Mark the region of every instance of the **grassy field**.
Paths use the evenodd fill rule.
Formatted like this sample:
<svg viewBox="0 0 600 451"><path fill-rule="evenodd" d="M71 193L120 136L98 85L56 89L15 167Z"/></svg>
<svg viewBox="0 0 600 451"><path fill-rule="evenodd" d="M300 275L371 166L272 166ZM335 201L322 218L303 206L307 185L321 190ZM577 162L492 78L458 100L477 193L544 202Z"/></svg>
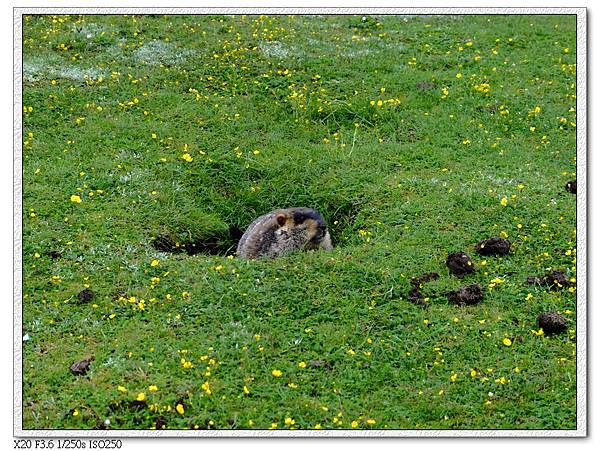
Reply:
<svg viewBox="0 0 600 451"><path fill-rule="evenodd" d="M31 16L23 21L23 429L84 429L102 427L131 429L332 429L574 429L576 425L575 287L553 290L525 280L561 269L573 284L576 274L576 197L564 189L576 171L575 16L114 16ZM330 227L334 251L300 252L272 260L246 261L234 257L237 238L253 219L276 208L307 206L319 209ZM473 282L484 286L484 298L478 305L458 306L447 301L446 292ZM506 236L513 244L507 256L479 256L474 244L490 236ZM554 309L568 320L568 331L558 335L541 334L536 316ZM468 252L477 271L459 280L444 265L448 253ZM411 278L433 270L441 277L422 286L425 307L407 300ZM73 375L69 367L74 361L94 358L85 375Z"/></svg>

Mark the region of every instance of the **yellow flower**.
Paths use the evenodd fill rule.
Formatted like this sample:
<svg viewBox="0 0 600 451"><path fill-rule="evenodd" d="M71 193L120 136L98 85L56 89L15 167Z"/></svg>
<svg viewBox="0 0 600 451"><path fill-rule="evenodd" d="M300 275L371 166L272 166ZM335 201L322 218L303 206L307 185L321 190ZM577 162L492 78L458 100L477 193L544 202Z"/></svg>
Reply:
<svg viewBox="0 0 600 451"><path fill-rule="evenodd" d="M128 390L123 386L118 386L117 389L119 391L122 393L127 393Z"/></svg>
<svg viewBox="0 0 600 451"><path fill-rule="evenodd" d="M463 76L462 75L461 73L457 73L456 76L457 79L459 79Z"/></svg>
<svg viewBox="0 0 600 451"><path fill-rule="evenodd" d="M503 197L500 202L503 207L507 206L508 202L507 198L505 197Z"/></svg>
<svg viewBox="0 0 600 451"><path fill-rule="evenodd" d="M282 371L275 369L273 370L272 371L272 375L275 377L281 377L283 373L282 372Z"/></svg>
<svg viewBox="0 0 600 451"><path fill-rule="evenodd" d="M291 419L293 418L287 417L286 417L284 421L286 425L291 425L295 424L295 420Z"/></svg>
<svg viewBox="0 0 600 451"><path fill-rule="evenodd" d="M357 428L359 424L358 421L355 420L351 422L352 429L353 428Z"/></svg>
<svg viewBox="0 0 600 451"><path fill-rule="evenodd" d="M75 203L81 203L82 201L80 196L78 195L71 195L70 200Z"/></svg>
<svg viewBox="0 0 600 451"><path fill-rule="evenodd" d="M184 408L182 404L178 403L176 406L176 409L179 414L183 415L184 413Z"/></svg>
<svg viewBox="0 0 600 451"><path fill-rule="evenodd" d="M373 419L369 419L366 422L368 423L366 424L373 425L377 422Z"/></svg>
<svg viewBox="0 0 600 451"><path fill-rule="evenodd" d="M247 386L245 385L244 384L243 391L245 395L248 395L250 392Z"/></svg>
<svg viewBox="0 0 600 451"><path fill-rule="evenodd" d="M306 362L302 361L300 362L299 362L298 366L301 368L305 368L307 366Z"/></svg>
<svg viewBox="0 0 600 451"><path fill-rule="evenodd" d="M188 162L192 162L193 161L193 157L188 153L184 153L181 157L183 159Z"/></svg>
<svg viewBox="0 0 600 451"><path fill-rule="evenodd" d="M506 336L503 340L503 344L506 346L510 346L512 345L512 341L507 337Z"/></svg>
<svg viewBox="0 0 600 451"><path fill-rule="evenodd" d="M137 401L145 401L145 393L141 392L137 395Z"/></svg>
<svg viewBox="0 0 600 451"><path fill-rule="evenodd" d="M159 260L155 259L154 258L151 262L151 266L154 267L158 265L159 265Z"/></svg>
<svg viewBox="0 0 600 451"><path fill-rule="evenodd" d="M154 392L155 392L159 389L158 388L156 385L153 385L149 386L149 391Z"/></svg>

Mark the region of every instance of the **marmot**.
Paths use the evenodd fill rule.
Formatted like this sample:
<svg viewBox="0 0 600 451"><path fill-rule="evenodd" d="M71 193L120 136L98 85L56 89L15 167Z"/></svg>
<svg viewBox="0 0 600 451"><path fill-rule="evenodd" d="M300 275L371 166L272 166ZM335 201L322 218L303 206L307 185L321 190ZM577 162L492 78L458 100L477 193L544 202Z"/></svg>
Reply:
<svg viewBox="0 0 600 451"><path fill-rule="evenodd" d="M238 256L251 259L255 259L263 256L274 257L279 256L287 252L302 249L315 249L322 248L326 250L332 249L331 239L324 220L320 214L312 208L298 207L283 209L278 209L259 217L252 222L239 241L237 248Z"/></svg>

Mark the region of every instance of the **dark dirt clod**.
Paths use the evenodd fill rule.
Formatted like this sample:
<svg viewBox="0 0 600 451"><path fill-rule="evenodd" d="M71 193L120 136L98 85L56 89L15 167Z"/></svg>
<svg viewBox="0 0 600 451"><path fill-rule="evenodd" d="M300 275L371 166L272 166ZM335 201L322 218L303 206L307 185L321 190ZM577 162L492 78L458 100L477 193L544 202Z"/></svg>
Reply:
<svg viewBox="0 0 600 451"><path fill-rule="evenodd" d="M565 186L566 191L573 194L576 194L577 188L577 184L576 180L572 180L574 181L569 181Z"/></svg>
<svg viewBox="0 0 600 451"><path fill-rule="evenodd" d="M463 252L456 252L448 255L446 262L446 264L452 274L460 278L464 277L467 274L471 273L475 270L475 266L471 259L469 255Z"/></svg>
<svg viewBox="0 0 600 451"><path fill-rule="evenodd" d="M552 289L557 290L565 288L569 286L570 284L563 270L554 270L543 278L543 282L547 285Z"/></svg>
<svg viewBox="0 0 600 451"><path fill-rule="evenodd" d="M62 254L58 251L56 250L52 250L48 252L48 255L54 260L60 257L61 255Z"/></svg>
<svg viewBox="0 0 600 451"><path fill-rule="evenodd" d="M473 305L478 303L482 300L483 296L483 291L481 285L477 284L471 284L473 285L462 286L448 293L447 296L450 302L459 305Z"/></svg>
<svg viewBox="0 0 600 451"><path fill-rule="evenodd" d="M544 333L548 335L561 333L567 330L567 322L565 318L561 315L554 311L551 311L540 314L537 319L539 327L543 329Z"/></svg>
<svg viewBox="0 0 600 451"><path fill-rule="evenodd" d="M411 278L411 285L416 288L419 288L423 283L438 279L440 277L438 273L434 272L429 272L431 273L426 273L416 277Z"/></svg>
<svg viewBox="0 0 600 451"><path fill-rule="evenodd" d="M155 427L157 430L162 429L164 428L162 427L166 427L167 423L166 418L162 416L158 416L156 417L155 417L153 421L154 421Z"/></svg>
<svg viewBox="0 0 600 451"><path fill-rule="evenodd" d="M526 280L527 284L537 284L546 286L553 290L558 290L563 289L572 285L572 284L567 278L564 270L555 270L544 276L528 276Z"/></svg>
<svg viewBox="0 0 600 451"><path fill-rule="evenodd" d="M419 289L415 287L410 290L407 297L409 301L415 304L425 307L427 306L427 304L424 300L423 296L419 290Z"/></svg>
<svg viewBox="0 0 600 451"><path fill-rule="evenodd" d="M476 246L476 249L479 254L484 256L493 255L505 255L509 253L511 244L510 241L504 238L494 236L478 242Z"/></svg>
<svg viewBox="0 0 600 451"><path fill-rule="evenodd" d="M95 359L92 357L88 359L85 359L75 362L70 366L70 370L73 374L78 376L81 375L85 375L89 369L91 362Z"/></svg>
<svg viewBox="0 0 600 451"><path fill-rule="evenodd" d="M332 368L332 365L330 361L324 360L311 360L307 363L312 367L315 368L325 368L329 370L333 369Z"/></svg>
<svg viewBox="0 0 600 451"><path fill-rule="evenodd" d="M78 299L79 303L85 303L91 301L94 297L94 293L91 289L87 288L81 291L80 291L78 295Z"/></svg>

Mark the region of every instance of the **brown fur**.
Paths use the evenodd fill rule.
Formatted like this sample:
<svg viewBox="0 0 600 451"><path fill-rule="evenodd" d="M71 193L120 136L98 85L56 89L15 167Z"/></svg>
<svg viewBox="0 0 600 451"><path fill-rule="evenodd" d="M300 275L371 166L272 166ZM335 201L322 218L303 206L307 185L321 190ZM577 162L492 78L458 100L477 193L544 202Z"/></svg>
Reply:
<svg viewBox="0 0 600 451"><path fill-rule="evenodd" d="M264 256L271 257L276 257L288 252L303 249L312 250L321 248L327 250L332 248L330 236L323 219L319 213L314 209L302 207L291 208L275 210L258 218L252 222L238 243L237 252L238 256L253 259Z"/></svg>

